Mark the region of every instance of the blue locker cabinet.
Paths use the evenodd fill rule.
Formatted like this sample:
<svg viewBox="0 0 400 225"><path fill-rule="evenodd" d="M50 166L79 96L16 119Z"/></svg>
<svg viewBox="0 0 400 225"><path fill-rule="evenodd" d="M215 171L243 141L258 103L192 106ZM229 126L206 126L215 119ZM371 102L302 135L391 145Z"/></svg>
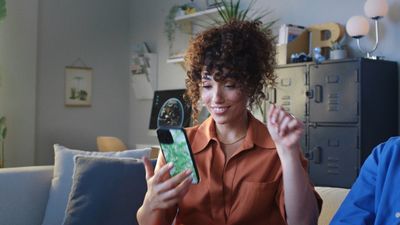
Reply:
<svg viewBox="0 0 400 225"><path fill-rule="evenodd" d="M267 87L267 109L270 104L282 105L289 112L304 122L305 126L304 136L301 143L304 155L309 159L309 174L315 185L350 188L358 174L360 167L373 148L390 137L398 135L398 68L396 62L379 60L362 59L354 59L327 61L321 64L309 63L297 63L279 66L276 69L277 78L274 86Z"/></svg>

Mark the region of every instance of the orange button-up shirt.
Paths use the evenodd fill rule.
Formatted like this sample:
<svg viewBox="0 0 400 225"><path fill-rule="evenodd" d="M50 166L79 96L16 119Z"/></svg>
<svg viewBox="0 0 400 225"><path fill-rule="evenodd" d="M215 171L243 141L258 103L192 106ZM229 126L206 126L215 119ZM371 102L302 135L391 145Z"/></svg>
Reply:
<svg viewBox="0 0 400 225"><path fill-rule="evenodd" d="M242 225L286 225L282 171L280 160L273 142L265 125L256 119L249 112L249 124L246 136L240 148L234 153L230 159L226 158L216 134L215 122L211 117L198 126L186 129L187 134L197 166L200 178L199 184L192 185L183 199L178 205L178 211L176 215L176 225L201 225L217 224ZM160 157L158 168L166 162ZM303 163L305 169L307 165L306 159L300 156ZM317 194L316 194L320 207L322 202ZM172 213L168 218L173 218Z"/></svg>

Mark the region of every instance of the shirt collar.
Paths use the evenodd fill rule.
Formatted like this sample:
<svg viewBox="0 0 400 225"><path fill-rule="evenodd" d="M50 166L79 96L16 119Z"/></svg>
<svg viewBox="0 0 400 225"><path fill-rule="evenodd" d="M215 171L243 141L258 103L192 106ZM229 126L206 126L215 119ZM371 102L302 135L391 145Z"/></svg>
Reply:
<svg viewBox="0 0 400 225"><path fill-rule="evenodd" d="M215 123L211 116L209 116L204 122L199 125L191 146L193 153L197 153L205 149L208 144L211 140L217 140L216 132L215 127Z"/></svg>
<svg viewBox="0 0 400 225"><path fill-rule="evenodd" d="M244 140L243 147L245 149L250 149L254 147L254 145L267 149L275 149L275 145L270 136L265 124L258 120L248 111L249 124L246 136ZM218 141L216 133L215 122L211 116L206 120L201 124L200 124L194 137L192 145L192 149L193 153L198 153L205 149L211 140Z"/></svg>

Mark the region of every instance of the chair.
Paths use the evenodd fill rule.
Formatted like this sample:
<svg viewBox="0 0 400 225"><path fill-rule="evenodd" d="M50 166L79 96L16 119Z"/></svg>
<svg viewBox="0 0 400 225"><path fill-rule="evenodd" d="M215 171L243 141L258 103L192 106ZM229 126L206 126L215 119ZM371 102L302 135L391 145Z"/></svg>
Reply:
<svg viewBox="0 0 400 225"><path fill-rule="evenodd" d="M98 150L102 152L115 151L121 151L129 149L127 147L119 138L110 136L98 136L96 142L97 140L97 146Z"/></svg>

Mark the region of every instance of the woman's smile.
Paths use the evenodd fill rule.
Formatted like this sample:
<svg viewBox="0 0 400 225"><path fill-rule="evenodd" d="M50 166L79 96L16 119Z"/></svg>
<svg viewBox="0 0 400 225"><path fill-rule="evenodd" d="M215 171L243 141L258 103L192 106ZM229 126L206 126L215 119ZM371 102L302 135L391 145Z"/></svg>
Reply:
<svg viewBox="0 0 400 225"><path fill-rule="evenodd" d="M230 107L224 106L212 106L211 108L214 113L217 114L224 114L229 108Z"/></svg>

